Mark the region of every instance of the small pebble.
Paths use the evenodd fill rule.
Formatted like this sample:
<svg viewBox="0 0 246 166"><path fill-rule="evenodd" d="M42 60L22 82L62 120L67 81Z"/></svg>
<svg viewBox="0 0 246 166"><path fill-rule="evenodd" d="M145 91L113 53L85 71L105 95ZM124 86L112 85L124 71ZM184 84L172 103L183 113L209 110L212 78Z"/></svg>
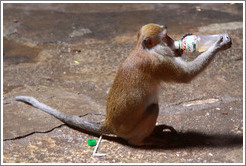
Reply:
<svg viewBox="0 0 246 166"><path fill-rule="evenodd" d="M16 19L13 20L14 23L18 23L18 20Z"/></svg>

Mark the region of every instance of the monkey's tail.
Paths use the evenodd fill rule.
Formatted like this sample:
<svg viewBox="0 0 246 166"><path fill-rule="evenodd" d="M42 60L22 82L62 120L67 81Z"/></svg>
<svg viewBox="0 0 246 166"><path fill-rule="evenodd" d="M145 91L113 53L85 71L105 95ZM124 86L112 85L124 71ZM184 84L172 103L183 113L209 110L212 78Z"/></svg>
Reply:
<svg viewBox="0 0 246 166"><path fill-rule="evenodd" d="M69 126L74 127L100 135L111 133L107 128L100 124L95 122L90 122L78 116L70 116L63 113L40 102L34 98L29 96L17 96L14 98L18 101L21 101L29 104L55 117L63 122Z"/></svg>

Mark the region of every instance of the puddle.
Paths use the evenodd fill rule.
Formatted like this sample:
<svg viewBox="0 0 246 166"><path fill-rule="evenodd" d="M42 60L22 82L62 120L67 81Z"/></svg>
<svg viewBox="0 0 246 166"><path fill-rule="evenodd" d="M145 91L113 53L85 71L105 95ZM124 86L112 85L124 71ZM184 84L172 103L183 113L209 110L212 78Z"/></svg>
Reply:
<svg viewBox="0 0 246 166"><path fill-rule="evenodd" d="M3 42L3 46L4 50L3 51L3 55L4 65L14 64L16 65L22 63L33 63L37 61L37 56L40 51L40 49L39 48L31 47L28 46L11 40L4 39Z"/></svg>

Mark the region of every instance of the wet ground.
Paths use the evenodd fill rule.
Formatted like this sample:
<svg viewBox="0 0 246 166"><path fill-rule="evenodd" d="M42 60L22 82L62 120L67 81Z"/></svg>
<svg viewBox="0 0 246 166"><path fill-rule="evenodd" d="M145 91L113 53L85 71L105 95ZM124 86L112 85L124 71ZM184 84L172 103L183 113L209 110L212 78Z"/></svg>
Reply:
<svg viewBox="0 0 246 166"><path fill-rule="evenodd" d="M243 39L243 4L226 4L3 4L3 37L4 42L3 55L4 90L3 109L3 163L10 163L102 163L225 163L243 163ZM230 49L219 53L208 68L199 76L189 84L169 84L163 83L160 94L160 114L158 118L158 123L173 126L179 134L174 135L167 131L160 135L164 142L158 147L146 147L138 148L127 145L123 140L112 137L104 137L99 148L99 153L105 153L107 157L92 157L94 147L87 146L87 140L96 136L65 126L58 120L28 105L14 101L14 95L30 95L51 106L69 114L84 116L89 119L103 119L103 116L94 116L89 114L105 114L105 109L107 94L119 66L124 60L136 43L137 31L141 26L151 22L167 25L170 36L177 40L185 33L189 32L200 35L222 33L227 32L231 36L233 45ZM184 54L184 59L192 60L199 54Z"/></svg>

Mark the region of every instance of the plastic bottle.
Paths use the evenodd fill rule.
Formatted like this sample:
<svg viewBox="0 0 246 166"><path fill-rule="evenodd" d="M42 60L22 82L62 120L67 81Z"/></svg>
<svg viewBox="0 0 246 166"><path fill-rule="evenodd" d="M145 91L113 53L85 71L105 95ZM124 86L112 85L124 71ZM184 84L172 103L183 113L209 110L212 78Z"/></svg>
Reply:
<svg viewBox="0 0 246 166"><path fill-rule="evenodd" d="M201 52L205 51L210 48L213 44L219 40L220 36L223 36L223 40L229 40L230 38L228 34L227 33L224 33L220 34L204 36L199 36L191 35L187 36L181 40L177 41L174 42L176 49L182 49L186 52L197 52L195 51Z"/></svg>

